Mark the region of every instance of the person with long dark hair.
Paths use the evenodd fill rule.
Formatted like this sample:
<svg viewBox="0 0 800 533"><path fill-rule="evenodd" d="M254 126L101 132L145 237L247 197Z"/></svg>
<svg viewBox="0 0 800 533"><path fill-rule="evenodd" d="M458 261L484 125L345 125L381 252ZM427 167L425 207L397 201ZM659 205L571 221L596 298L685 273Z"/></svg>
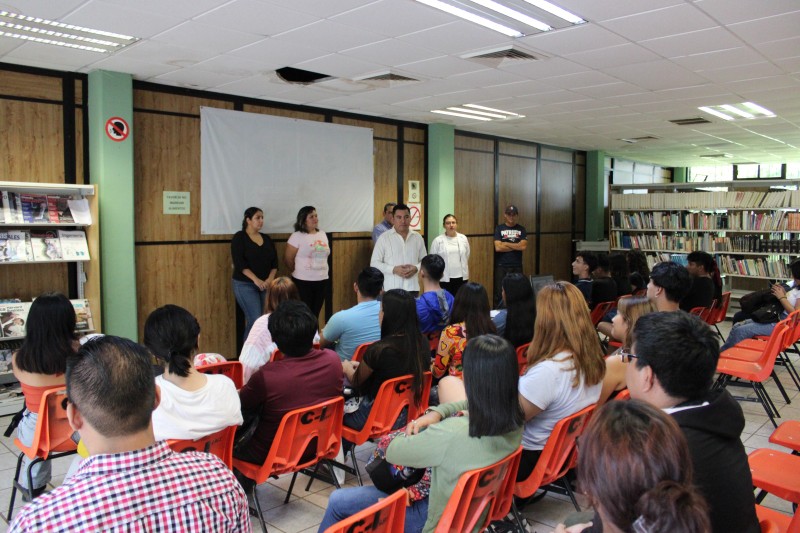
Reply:
<svg viewBox="0 0 800 533"><path fill-rule="evenodd" d="M645 291L650 279L650 269L648 265L646 255L640 249L633 249L626 252L626 257L630 273L629 277L631 284L633 293Z"/></svg>
<svg viewBox="0 0 800 533"><path fill-rule="evenodd" d="M349 428L362 429L365 423L381 385L387 380L410 374L414 377L413 384L415 401L419 404L422 400L424 374L428 369L429 359L429 343L419 331L415 300L407 291L400 289L393 289L383 294L379 316L381 328L381 339L368 347L361 362L346 360L342 362L344 374L350 382L360 400L357 410L345 414L344 422Z"/></svg>
<svg viewBox="0 0 800 533"><path fill-rule="evenodd" d="M245 210L242 225L242 230L236 233L231 242L231 254L233 265L232 285L235 298L245 317L245 327L242 339L246 339L253 325L263 312L266 291L269 285L276 275L278 266L277 253L271 239L265 234L260 232L264 222L263 211L257 207L250 207Z"/></svg>
<svg viewBox="0 0 800 533"><path fill-rule="evenodd" d="M484 287L478 283L468 282L461 287L456 295L449 321L449 325L442 331L434 362L431 369L434 377L439 378L449 374L458 377L462 375L463 352L469 339L488 333L496 333L496 328L491 320L488 295Z"/></svg>
<svg viewBox="0 0 800 533"><path fill-rule="evenodd" d="M510 341L515 348L527 343L532 339L536 314L535 296L529 279L520 273L510 273L504 278L502 284L502 299L505 304L505 309L500 310L492 319L497 329L497 333Z"/></svg>
<svg viewBox="0 0 800 533"><path fill-rule="evenodd" d="M166 305L153 311L148 317L144 326L144 344L165 366L164 373L156 377L156 383L160 389L160 401L152 416L153 430L156 440L175 439L198 439L232 425L241 425L243 421L238 394L234 384L228 376L199 373L192 362L198 350L200 326L195 317L184 308L174 305Z"/></svg>
<svg viewBox="0 0 800 533"><path fill-rule="evenodd" d="M722 283L718 265L712 256L706 252L696 251L687 255L687 269L692 278L691 287L688 293L680 302L680 308L688 312L695 307L711 307L713 302L721 303Z"/></svg>
<svg viewBox="0 0 800 533"><path fill-rule="evenodd" d="M72 303L61 293L45 293L36 298L31 305L27 318L27 327L26 336L20 349L13 354L12 359L13 374L21 386L25 399L25 410L17 428L17 435L21 442L28 447L32 443L38 418L38 413L42 397L46 391L65 385L65 374L67 358L75 354L79 346L75 336L76 317ZM21 476L20 482L24 488L31 488L34 497L43 493L51 477L51 468L49 460L33 465L32 472L33 487L27 487L27 476ZM23 459L23 472L27 470L31 460L26 455Z"/></svg>
<svg viewBox="0 0 800 533"><path fill-rule="evenodd" d="M313 206L304 206L299 210L294 226L295 230L288 239L284 257L284 262L291 273L292 278L299 291L300 299L308 305L313 315L318 317L324 303L329 280L328 258L330 254L330 249L326 233L318 229L318 216L316 210Z"/></svg>

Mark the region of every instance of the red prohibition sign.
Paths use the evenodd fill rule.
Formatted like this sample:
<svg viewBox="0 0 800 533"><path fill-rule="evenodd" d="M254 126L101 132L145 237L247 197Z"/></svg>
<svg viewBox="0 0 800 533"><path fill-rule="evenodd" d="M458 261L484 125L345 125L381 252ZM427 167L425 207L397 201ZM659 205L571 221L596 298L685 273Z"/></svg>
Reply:
<svg viewBox="0 0 800 533"><path fill-rule="evenodd" d="M105 127L107 136L113 141L118 142L124 141L128 137L130 130L128 123L122 117L112 117L107 120Z"/></svg>
<svg viewBox="0 0 800 533"><path fill-rule="evenodd" d="M410 208L410 225L415 227L419 224L420 220L420 209L414 206Z"/></svg>

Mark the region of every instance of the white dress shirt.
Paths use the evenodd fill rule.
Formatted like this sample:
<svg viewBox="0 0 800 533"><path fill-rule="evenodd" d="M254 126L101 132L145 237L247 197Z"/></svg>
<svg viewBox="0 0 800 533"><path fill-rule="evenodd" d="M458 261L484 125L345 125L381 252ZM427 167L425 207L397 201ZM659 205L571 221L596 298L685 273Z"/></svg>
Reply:
<svg viewBox="0 0 800 533"><path fill-rule="evenodd" d="M372 255L370 265L380 270L384 275L384 290L399 288L409 291L420 291L417 274L409 278L404 278L393 273L394 267L406 264L414 265L419 269L420 263L426 254L425 244L421 236L411 229L405 240L392 228L383 233L376 242Z"/></svg>

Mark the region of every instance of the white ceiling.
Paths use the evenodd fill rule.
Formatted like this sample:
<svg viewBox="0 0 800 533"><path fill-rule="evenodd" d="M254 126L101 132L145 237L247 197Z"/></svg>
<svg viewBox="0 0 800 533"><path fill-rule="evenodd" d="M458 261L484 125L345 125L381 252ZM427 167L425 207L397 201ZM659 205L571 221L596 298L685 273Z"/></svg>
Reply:
<svg viewBox="0 0 800 533"><path fill-rule="evenodd" d="M0 9L140 37L141 41L110 56L0 37L0 62L82 72L100 69L131 73L139 80L425 123L446 122L465 130L585 150L604 150L610 155L668 166L800 161L800 0L560 0L558 4L589 21L584 25L512 39L410 0L25 0L0 0ZM354 81L388 71L422 81L383 87L356 82L295 86L276 79L274 69L287 66L310 70ZM753 101L777 113L775 118L728 122L706 115L712 124L679 127L668 120L704 116L697 106ZM431 114L430 109L474 103L527 115L523 120L487 122ZM462 57L512 44L543 58L537 61L507 61L494 68ZM659 139L628 144L618 139L651 136ZM698 157L723 153L734 156L723 160Z"/></svg>

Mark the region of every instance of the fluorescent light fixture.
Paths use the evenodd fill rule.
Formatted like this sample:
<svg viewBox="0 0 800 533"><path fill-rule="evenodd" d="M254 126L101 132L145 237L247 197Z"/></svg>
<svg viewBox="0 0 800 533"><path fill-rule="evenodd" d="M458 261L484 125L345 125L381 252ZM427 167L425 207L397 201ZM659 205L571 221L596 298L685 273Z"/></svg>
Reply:
<svg viewBox="0 0 800 533"><path fill-rule="evenodd" d="M82 27L15 13L7 11L0 11L0 35L39 43L102 53L112 52L138 41L136 37Z"/></svg>
<svg viewBox="0 0 800 533"><path fill-rule="evenodd" d="M526 2L573 24L581 24L586 22L585 20L545 0L525 0Z"/></svg>
<svg viewBox="0 0 800 533"><path fill-rule="evenodd" d="M510 37L520 37L524 35L521 32L503 25L499 24L488 19L451 5L438 0L415 0L418 2L451 14L466 20L470 21L503 34Z"/></svg>
<svg viewBox="0 0 800 533"><path fill-rule="evenodd" d="M433 113L449 115L476 120L485 121L491 121L492 119L490 118L467 114L444 110L432 110L431 112Z"/></svg>
<svg viewBox="0 0 800 533"><path fill-rule="evenodd" d="M740 105L748 108L755 113L758 113L770 117L774 117L775 113L759 105L752 102L745 102Z"/></svg>
<svg viewBox="0 0 800 533"><path fill-rule="evenodd" d="M492 0L471 0L472 2L497 12L541 31L549 31L553 29L550 25L547 24Z"/></svg>
<svg viewBox="0 0 800 533"><path fill-rule="evenodd" d="M720 106L722 108L741 117L750 119L754 118L754 115L745 111L741 110L733 105L725 104Z"/></svg>
<svg viewBox="0 0 800 533"><path fill-rule="evenodd" d="M475 104L464 104L463 108L464 107L499 113L504 113L502 114L513 116L520 117L524 118L524 116L512 112L496 109Z"/></svg>
<svg viewBox="0 0 800 533"><path fill-rule="evenodd" d="M698 107L698 109L707 113L729 121L734 120L734 118L728 115L709 107L702 106L704 107Z"/></svg>
<svg viewBox="0 0 800 533"><path fill-rule="evenodd" d="M461 107L449 107L446 109L450 110L465 113L490 117L495 118L504 119L508 116L494 113L490 113L481 111L473 110L467 108Z"/></svg>

